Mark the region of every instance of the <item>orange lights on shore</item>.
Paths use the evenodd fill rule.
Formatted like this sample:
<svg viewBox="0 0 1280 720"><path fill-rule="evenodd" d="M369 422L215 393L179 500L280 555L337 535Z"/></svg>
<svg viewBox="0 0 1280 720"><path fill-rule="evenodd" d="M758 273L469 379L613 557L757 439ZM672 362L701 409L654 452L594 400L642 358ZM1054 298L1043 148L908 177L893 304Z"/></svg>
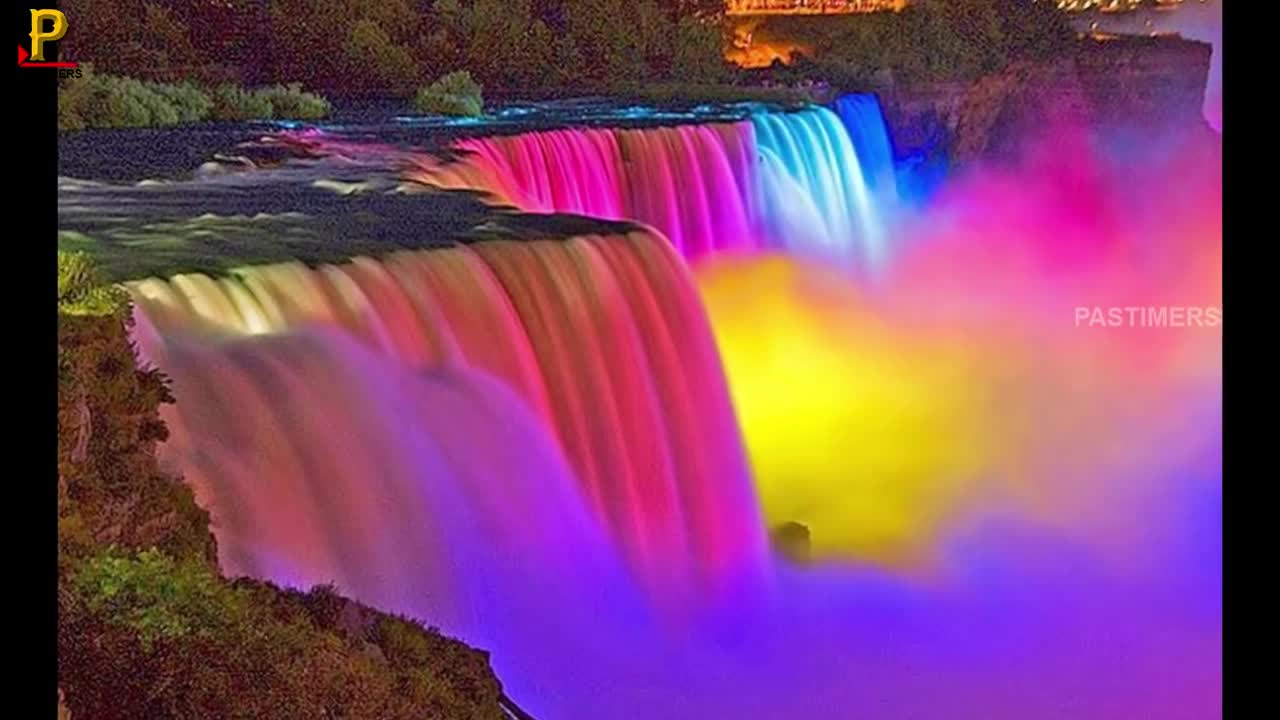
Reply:
<svg viewBox="0 0 1280 720"><path fill-rule="evenodd" d="M742 68L762 68L771 66L776 62L791 64L797 55L812 54L812 49L802 44L786 40L760 38L755 35L760 21L748 20L734 28L733 44L725 50L724 56L726 60Z"/></svg>
<svg viewBox="0 0 1280 720"><path fill-rule="evenodd" d="M777 61L789 66L794 61L796 56L806 54L805 49L800 46L792 44L764 42L744 47L736 46L726 51L725 59L737 66L748 69L770 67Z"/></svg>
<svg viewBox="0 0 1280 720"><path fill-rule="evenodd" d="M848 14L903 10L908 0L726 0L726 15L767 15L774 14L791 15Z"/></svg>
<svg viewBox="0 0 1280 720"><path fill-rule="evenodd" d="M1153 8L1159 10L1173 9L1183 4L1184 0L1057 0L1057 5L1059 9L1070 12L1096 11L1103 12L1124 12L1137 10L1145 8ZM1207 0L1198 0L1202 5Z"/></svg>
<svg viewBox="0 0 1280 720"><path fill-rule="evenodd" d="M828 15L900 11L910 4L910 0L725 0L725 15L734 16L783 15ZM1055 3L1059 9L1070 12L1096 11L1101 12L1124 12L1148 8L1167 10L1176 8L1188 0L1036 0ZM1198 0L1202 5L1208 0Z"/></svg>

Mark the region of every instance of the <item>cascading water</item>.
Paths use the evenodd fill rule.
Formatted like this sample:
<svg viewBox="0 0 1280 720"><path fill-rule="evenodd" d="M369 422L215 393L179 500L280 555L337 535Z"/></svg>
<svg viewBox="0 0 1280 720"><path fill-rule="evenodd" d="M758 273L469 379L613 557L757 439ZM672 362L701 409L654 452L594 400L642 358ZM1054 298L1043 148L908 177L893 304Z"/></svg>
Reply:
<svg viewBox="0 0 1280 720"><path fill-rule="evenodd" d="M688 257L719 250L751 247L752 240L750 179L755 177L750 135L737 125L705 125L637 130L556 130L506 137L469 139L458 142L458 149L471 154L442 167L430 164L419 178L445 186L482 189L523 210L533 212L567 212L614 220L637 220L656 226Z"/></svg>
<svg viewBox="0 0 1280 720"><path fill-rule="evenodd" d="M758 150L762 159L761 210L759 220L768 227L769 246L806 253L819 251L873 266L879 263L884 253L884 228L866 180L861 159L839 120L830 110L818 108L794 114L763 113L752 117Z"/></svg>
<svg viewBox="0 0 1280 720"><path fill-rule="evenodd" d="M443 250L394 254L380 262L366 259L315 270L289 264L246 269L235 276L218 279L196 274L133 284L139 310L156 333L140 336L145 353L176 378L177 414L169 421L193 452L228 454L227 462L256 452L206 436L205 399L183 396L211 383L176 373L168 359L167 342L195 336L241 337L316 327L338 330L410 368L473 368L496 376L519 394L560 445L579 480L584 498L605 524L646 587L658 597L682 601L724 593L760 574L764 547L761 522L717 354L704 315L683 264L665 240L640 233L554 241L494 241ZM287 462L261 470L266 479L304 471ZM506 483L503 473L489 473L487 482ZM376 483L376 477L346 481Z"/></svg>
<svg viewBox="0 0 1280 720"><path fill-rule="evenodd" d="M626 219L649 224L666 234L686 258L699 258L715 252L775 248L821 253L864 263L876 263L884 253L884 230L880 206L869 188L864 168L874 168L876 182L884 184L886 172L879 148L871 148L870 160L864 159L833 111L813 106L798 112L756 112L743 122L680 126L675 128L558 130L458 141L460 157L442 161L432 156L417 156L413 178L435 186L483 190L499 201L530 212L568 212L615 220Z"/></svg>
<svg viewBox="0 0 1280 720"><path fill-rule="evenodd" d="M625 598L626 578L616 575L600 528L583 505L575 479L541 422L507 386L484 373L459 367L417 371L376 353L340 331L315 329L215 343L170 332L162 348L153 345L181 403L167 419L173 432L166 451L211 514L217 533L220 564L230 574L257 577L304 588L327 582L387 610L423 617L483 642L520 632L500 600L523 587L541 587L540 598L578 578L573 596L558 598L578 602L608 592Z"/></svg>
<svg viewBox="0 0 1280 720"><path fill-rule="evenodd" d="M874 197L877 208L891 208L897 205L898 195L894 152L883 110L876 96L868 94L848 94L837 99L835 109L858 155L867 187Z"/></svg>

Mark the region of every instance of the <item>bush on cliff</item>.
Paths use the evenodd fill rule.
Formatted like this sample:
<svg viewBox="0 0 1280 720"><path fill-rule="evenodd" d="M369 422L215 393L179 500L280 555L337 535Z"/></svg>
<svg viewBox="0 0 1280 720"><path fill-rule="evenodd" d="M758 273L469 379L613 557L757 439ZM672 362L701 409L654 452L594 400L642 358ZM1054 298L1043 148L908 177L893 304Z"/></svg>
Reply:
<svg viewBox="0 0 1280 720"><path fill-rule="evenodd" d="M59 374L58 417L59 527L60 557L79 556L108 545L136 548L158 547L182 556L199 557L212 564L214 548L206 514L198 508L186 486L161 473L155 457L156 444L168 436L158 412L160 404L173 401L159 371L137 367L129 335L132 323L128 297L122 290L105 284L85 254L58 252L58 348Z"/></svg>
<svg viewBox="0 0 1280 720"><path fill-rule="evenodd" d="M305 720L323 717L399 719L440 718L502 718L499 702L501 691L482 653L343 599L324 589L302 594L251 581L226 582L202 563L176 560L156 551L125 553L108 551L80 562L59 592L61 680L69 706L77 715L108 720L129 718L262 717ZM399 645L379 646L380 633L366 628L398 623L410 641L429 650L403 662Z"/></svg>
<svg viewBox="0 0 1280 720"><path fill-rule="evenodd" d="M214 88L211 93L213 104L211 119L229 122L238 121L272 119L273 115L272 101L263 95L229 83L225 83Z"/></svg>
<svg viewBox="0 0 1280 720"><path fill-rule="evenodd" d="M247 580L229 581L219 575L208 517L183 483L160 472L154 451L167 432L157 410L172 399L161 374L138 366L129 337L131 311L127 294L105 283L86 255L58 252L58 367L59 709L80 718L306 718L503 718L501 687L489 668L487 655L409 621L393 617L342 598L324 587L305 594Z"/></svg>
<svg viewBox="0 0 1280 720"><path fill-rule="evenodd" d="M301 120L318 120L327 117L331 111L330 101L319 95L304 91L299 83L291 83L287 85L276 85L260 89L256 92L270 103L273 117L280 119Z"/></svg>
<svg viewBox="0 0 1280 720"><path fill-rule="evenodd" d="M483 89L472 77L469 72L461 71L444 75L431 84L419 89L415 97L414 105L418 112L450 116L477 117L483 115Z"/></svg>
<svg viewBox="0 0 1280 720"><path fill-rule="evenodd" d="M315 120L326 117L331 109L329 102L320 96L306 92L297 84L279 85L251 90L229 83L221 84L208 91L190 82L172 83L151 82L93 72L92 67L86 67L84 75L73 82L63 83L59 91L59 130L76 130L92 128L159 127L215 120L232 121L279 118L284 119Z"/></svg>
<svg viewBox="0 0 1280 720"><path fill-rule="evenodd" d="M59 94L59 129L82 129L88 127L139 127L172 125L178 122L182 114L169 98L156 91L157 84L133 79L95 73L90 68L80 79L62 84Z"/></svg>
<svg viewBox="0 0 1280 720"><path fill-rule="evenodd" d="M212 105L209 118L221 121L239 121L272 119L315 120L327 117L331 109L329 101L318 95L303 91L300 84L278 85L256 89L248 89L225 82L211 91Z"/></svg>

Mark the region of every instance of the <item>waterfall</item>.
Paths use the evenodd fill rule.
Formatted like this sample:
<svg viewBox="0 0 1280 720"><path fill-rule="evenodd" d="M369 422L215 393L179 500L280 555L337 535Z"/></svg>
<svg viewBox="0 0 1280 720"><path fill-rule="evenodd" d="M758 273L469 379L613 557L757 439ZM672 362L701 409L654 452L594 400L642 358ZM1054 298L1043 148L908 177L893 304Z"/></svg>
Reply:
<svg viewBox="0 0 1280 720"><path fill-rule="evenodd" d="M211 513L223 571L305 588L327 582L383 609L418 616L478 639L495 640L513 629L502 601L520 586L540 585L549 592L578 577L575 600L626 585L624 577L613 577L599 526L590 517L562 455L542 425L513 392L488 374L460 367L414 371L334 330L314 329L256 338L209 343L194 337L172 336L160 352L179 402L167 418L173 435L165 451Z"/></svg>
<svg viewBox="0 0 1280 720"><path fill-rule="evenodd" d="M752 117L764 174L772 176L765 186L773 191L765 194L760 220L771 225L770 237L778 238L774 246L806 253L821 251L870 265L878 264L884 253L884 229L866 179L861 159L838 117L824 107L790 114L764 113ZM777 222L786 217L787 208L802 205L809 210L799 220ZM795 238L804 238L818 247L799 243ZM787 185L799 190L782 191Z"/></svg>
<svg viewBox="0 0 1280 720"><path fill-rule="evenodd" d="M258 335L276 336L317 329L344 336L412 371L480 372L509 386L567 459L583 500L617 543L633 572L656 597L684 600L721 594L759 574L764 552L762 524L715 344L685 266L666 240L639 231L628 235L585 237L562 241L491 241L439 250L396 253L380 261L364 258L312 270L298 263L253 267L219 279L193 273L131 284L141 318L139 340L143 353L174 378L177 410L168 420L177 438L179 470L199 477L210 453L218 467L234 467L246 458L259 462L256 482L286 484L270 495L281 501L319 478L305 478L316 466L342 475L349 487L381 488L383 474L365 462L328 465L306 453L329 453L345 447L345 434L325 425L312 433L304 424L360 407L353 390L333 388L352 379L328 380L306 376L306 354L298 348L254 363L285 365L268 371L277 380L226 378L195 363L171 360L170 344L221 343ZM437 424L466 421L435 393L414 404L426 439L458 462L491 452L493 438L479 419L469 424L475 436L469 449L465 438L440 439ZM254 408L279 415L246 439L228 441L222 429L234 423L209 422L210 405L229 402L228 413ZM481 463L472 482L492 483L491 494L522 472L536 485L537 464L520 470ZM209 483L215 509L255 501L224 484ZM438 476L433 468L412 466L402 474L407 480ZM272 452L273 439L287 440L295 450ZM408 463L389 447L391 460Z"/></svg>
<svg viewBox="0 0 1280 720"><path fill-rule="evenodd" d="M851 139L835 112L814 106L796 112L757 112L742 122L639 129L569 129L460 140L454 145L458 155L444 160L423 154L413 158L411 176L424 183L448 188L477 190L523 211L574 213L615 220L634 220L651 225L667 236L686 258L695 259L717 252L773 248L822 253L865 263L876 263L884 252L884 231L877 200L868 183L888 184L880 148L870 148L874 179L864 176L862 149Z"/></svg>
<svg viewBox="0 0 1280 720"><path fill-rule="evenodd" d="M750 180L754 175L750 133L738 125L711 124L638 130L597 129L545 131L506 137L479 138L460 141L456 147L467 154L460 161L426 171L424 180L449 186L485 190L501 201L531 212L566 212L613 220L639 220L660 229L686 256L694 257L718 250L751 247Z"/></svg>
<svg viewBox="0 0 1280 720"><path fill-rule="evenodd" d="M896 185L895 156L884 113L876 96L868 94L851 94L840 97L836 102L836 111L858 155L868 188L875 198L878 208L894 207L898 201L898 193Z"/></svg>

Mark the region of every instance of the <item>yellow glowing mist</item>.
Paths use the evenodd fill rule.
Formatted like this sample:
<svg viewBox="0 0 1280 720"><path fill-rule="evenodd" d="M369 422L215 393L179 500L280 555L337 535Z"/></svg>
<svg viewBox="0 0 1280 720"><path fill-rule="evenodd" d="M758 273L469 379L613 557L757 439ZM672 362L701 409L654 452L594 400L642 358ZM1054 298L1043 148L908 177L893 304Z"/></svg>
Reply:
<svg viewBox="0 0 1280 720"><path fill-rule="evenodd" d="M992 453L992 429L1001 423L992 409L997 388L979 382L978 355L965 337L895 327L875 315L846 278L777 258L723 263L698 269L698 281L719 345L767 520L774 525L793 520L810 526L815 555L847 555L898 564L924 559L936 527L957 504L978 496Z"/></svg>

